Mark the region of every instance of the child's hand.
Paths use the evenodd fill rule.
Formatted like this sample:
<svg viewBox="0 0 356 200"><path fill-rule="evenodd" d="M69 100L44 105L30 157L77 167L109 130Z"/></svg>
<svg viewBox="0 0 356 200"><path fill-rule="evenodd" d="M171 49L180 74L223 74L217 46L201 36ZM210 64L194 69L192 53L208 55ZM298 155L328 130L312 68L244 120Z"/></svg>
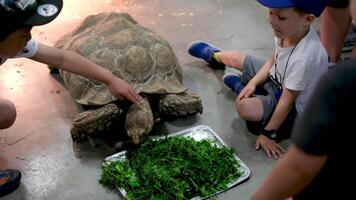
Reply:
<svg viewBox="0 0 356 200"><path fill-rule="evenodd" d="M253 95L255 91L256 87L255 85L249 82L240 93L238 96L238 100L240 101L245 98L247 98Z"/></svg>
<svg viewBox="0 0 356 200"><path fill-rule="evenodd" d="M112 79L111 80L108 84L107 83L108 88L113 95L118 99L121 100L126 99L130 101L135 104L141 104L142 100L142 97L138 94L137 93L132 86L131 86L125 81L116 77Z"/></svg>
<svg viewBox="0 0 356 200"><path fill-rule="evenodd" d="M256 139L255 149L258 150L262 147L263 151L264 150L268 157L272 157L272 154L275 159L276 159L280 158L285 152L284 148L282 147L274 141L263 135L261 135Z"/></svg>

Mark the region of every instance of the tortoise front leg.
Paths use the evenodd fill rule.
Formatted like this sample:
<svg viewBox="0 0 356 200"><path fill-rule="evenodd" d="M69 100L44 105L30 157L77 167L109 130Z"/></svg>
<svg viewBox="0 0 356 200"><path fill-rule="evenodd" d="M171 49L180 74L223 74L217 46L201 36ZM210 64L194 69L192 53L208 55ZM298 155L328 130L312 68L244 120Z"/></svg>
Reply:
<svg viewBox="0 0 356 200"><path fill-rule="evenodd" d="M97 109L88 110L78 114L75 118L73 122L71 130L70 130L73 141L79 141L87 138L87 136L91 136L98 133L109 130L115 122L117 122L119 117L123 112L123 110L119 108L116 104L111 103Z"/></svg>
<svg viewBox="0 0 356 200"><path fill-rule="evenodd" d="M128 136L132 139L133 144L138 144L149 134L153 127L154 122L153 115L148 99L144 96L143 103L140 105L135 104L130 107L127 114L126 113L126 118L125 125Z"/></svg>

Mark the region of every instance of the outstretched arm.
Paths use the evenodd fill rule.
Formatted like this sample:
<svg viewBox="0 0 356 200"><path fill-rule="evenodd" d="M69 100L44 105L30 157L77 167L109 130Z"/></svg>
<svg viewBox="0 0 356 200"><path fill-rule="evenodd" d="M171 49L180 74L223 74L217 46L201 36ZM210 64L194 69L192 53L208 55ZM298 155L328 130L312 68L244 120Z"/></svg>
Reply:
<svg viewBox="0 0 356 200"><path fill-rule="evenodd" d="M136 104L140 103L142 99L132 87L128 83L121 79L115 76L109 71L97 65L88 59L74 52L69 51L47 46L43 44L40 44L36 53L31 59L53 66L55 66L63 70L80 75L87 78L96 80L105 83L113 95L120 100L127 99Z"/></svg>
<svg viewBox="0 0 356 200"><path fill-rule="evenodd" d="M279 160L273 168L270 173L262 184L252 196L252 200L283 200L296 194L302 190L319 172L324 165L327 159L327 156L319 156L308 154L303 151L293 144L292 144L285 155Z"/></svg>

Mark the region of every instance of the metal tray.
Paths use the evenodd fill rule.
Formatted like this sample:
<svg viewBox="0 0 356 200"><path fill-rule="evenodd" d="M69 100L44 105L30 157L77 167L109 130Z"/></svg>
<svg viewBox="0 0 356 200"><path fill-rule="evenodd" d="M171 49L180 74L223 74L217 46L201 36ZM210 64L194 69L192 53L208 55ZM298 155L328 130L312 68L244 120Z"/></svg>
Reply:
<svg viewBox="0 0 356 200"><path fill-rule="evenodd" d="M223 140L213 131L210 127L202 125L200 125L195 127L172 134L171 134L166 137L172 137L180 135L182 135L186 137L191 137L197 141L200 141L206 139L212 141L218 146L227 146ZM237 185L245 181L249 178L250 174L251 173L249 168L242 162L236 154L235 153L235 158L241 166L238 169L244 174L241 176L236 180L228 184L228 188L225 190L220 191L210 196L211 197L221 193L228 190ZM126 159L126 151L122 151L106 158L105 159L103 165L104 165L108 162L122 161ZM122 188L118 188L121 197L126 197L127 195L126 191ZM203 198L199 197L197 197L192 199L190 200L200 200ZM206 197L202 199L206 199L210 197Z"/></svg>

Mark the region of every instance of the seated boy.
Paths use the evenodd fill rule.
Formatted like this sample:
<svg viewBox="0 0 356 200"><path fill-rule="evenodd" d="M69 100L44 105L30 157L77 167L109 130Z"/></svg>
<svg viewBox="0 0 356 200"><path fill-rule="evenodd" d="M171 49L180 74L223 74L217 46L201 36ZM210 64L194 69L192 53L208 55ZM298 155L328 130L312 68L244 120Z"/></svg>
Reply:
<svg viewBox="0 0 356 200"><path fill-rule="evenodd" d="M304 111L304 107L314 87L320 76L326 72L328 68L328 56L316 32L311 26L317 16L318 18L326 6L327 1L319 0L310 1L310 0L281 1L271 0L257 0L263 5L269 8L268 19L275 36L275 47L270 58L266 61L243 53L239 51L223 51L206 42L200 41L193 42L190 46L188 50L191 55L206 60L213 69L224 69L225 65L238 69L242 71L242 76L226 74L223 78L225 84L237 93L236 104L237 111L240 117L247 121L248 128L253 132L259 135L256 140L255 149L263 148L268 157L280 158L283 154L284 150L277 142L289 136L295 117ZM254 132L252 128L256 124L260 125Z"/></svg>

